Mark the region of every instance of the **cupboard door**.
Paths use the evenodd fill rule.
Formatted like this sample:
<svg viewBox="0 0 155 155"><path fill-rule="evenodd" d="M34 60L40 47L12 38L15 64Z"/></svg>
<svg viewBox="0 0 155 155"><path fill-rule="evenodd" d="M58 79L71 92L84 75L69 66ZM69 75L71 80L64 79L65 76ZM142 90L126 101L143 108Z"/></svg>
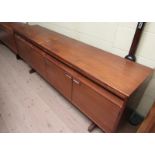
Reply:
<svg viewBox="0 0 155 155"><path fill-rule="evenodd" d="M30 45L28 45L28 42L19 36L17 35L15 35L16 42L18 51L18 55L19 54L22 59L23 57L23 61L24 59L29 65L30 63L30 53L32 49Z"/></svg>
<svg viewBox="0 0 155 155"><path fill-rule="evenodd" d="M8 37L6 41L7 46L16 54L17 54L17 52L14 36L13 38L13 34L8 34Z"/></svg>
<svg viewBox="0 0 155 155"><path fill-rule="evenodd" d="M30 66L34 69L41 75L45 78L45 61L44 54L41 50L36 47L32 45L29 46L31 46L30 57Z"/></svg>
<svg viewBox="0 0 155 155"><path fill-rule="evenodd" d="M56 88L59 92L69 100L71 100L72 83L72 76L66 71L68 70L63 67L63 70L62 68L58 61L51 57L50 58L46 58L46 64L45 62L46 70L46 77L50 84Z"/></svg>
<svg viewBox="0 0 155 155"><path fill-rule="evenodd" d="M3 43L7 45L7 43L8 33L4 30L0 28L0 39Z"/></svg>
<svg viewBox="0 0 155 155"><path fill-rule="evenodd" d="M118 103L116 104L119 104L117 105L108 99L104 95L104 91L103 93L99 93L94 89L87 84L89 83L88 80L86 84L85 82L79 80L73 79L72 97L72 101L75 106L76 106L84 113L101 128L105 131L108 132L114 132L117 126L120 115L121 109L118 105L121 104L120 105L123 104L123 101L119 99L116 99Z"/></svg>
<svg viewBox="0 0 155 155"><path fill-rule="evenodd" d="M16 36L18 49L19 51L19 55L34 69L41 75L44 77L45 77L45 68L44 53L38 48L34 46L30 43L18 36Z"/></svg>
<svg viewBox="0 0 155 155"><path fill-rule="evenodd" d="M16 54L17 52L15 41L14 37L12 33L3 29L0 29L0 40L7 46Z"/></svg>

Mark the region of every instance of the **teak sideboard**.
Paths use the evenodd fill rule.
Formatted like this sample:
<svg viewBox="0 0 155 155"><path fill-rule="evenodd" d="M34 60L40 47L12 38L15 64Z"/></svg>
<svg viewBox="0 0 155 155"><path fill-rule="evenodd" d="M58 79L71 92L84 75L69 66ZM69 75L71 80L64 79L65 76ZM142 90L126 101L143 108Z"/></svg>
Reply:
<svg viewBox="0 0 155 155"><path fill-rule="evenodd" d="M19 59L21 58L28 64L46 80L67 99L99 127L106 132L116 132L121 118L127 105L128 105L138 101L132 99L142 86L150 77L152 73L152 69L125 59L110 53L86 44L40 26L36 25L31 26L23 23L0 23L0 40L11 49L12 49ZM8 27L10 31L6 31Z"/></svg>

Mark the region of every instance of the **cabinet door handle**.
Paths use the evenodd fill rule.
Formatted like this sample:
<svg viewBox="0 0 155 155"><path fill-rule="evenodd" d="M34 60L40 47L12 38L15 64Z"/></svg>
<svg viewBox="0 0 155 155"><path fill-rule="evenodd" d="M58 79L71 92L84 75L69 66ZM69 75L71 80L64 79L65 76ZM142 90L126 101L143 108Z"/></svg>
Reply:
<svg viewBox="0 0 155 155"><path fill-rule="evenodd" d="M80 81L78 81L74 79L73 78L73 82L79 85L80 83Z"/></svg>
<svg viewBox="0 0 155 155"><path fill-rule="evenodd" d="M66 73L65 72L65 76L70 79L72 79L72 77Z"/></svg>

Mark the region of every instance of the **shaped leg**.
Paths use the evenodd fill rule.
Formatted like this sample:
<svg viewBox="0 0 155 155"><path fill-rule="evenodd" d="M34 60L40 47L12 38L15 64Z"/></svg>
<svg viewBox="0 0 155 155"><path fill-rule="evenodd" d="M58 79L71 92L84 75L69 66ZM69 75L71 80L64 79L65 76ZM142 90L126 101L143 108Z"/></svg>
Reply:
<svg viewBox="0 0 155 155"><path fill-rule="evenodd" d="M22 59L17 53L16 58L18 60L22 60Z"/></svg>
<svg viewBox="0 0 155 155"><path fill-rule="evenodd" d="M37 72L33 69L34 68L30 69L29 73L31 74L35 72Z"/></svg>
<svg viewBox="0 0 155 155"><path fill-rule="evenodd" d="M96 124L92 122L88 128L88 131L91 132L98 126Z"/></svg>

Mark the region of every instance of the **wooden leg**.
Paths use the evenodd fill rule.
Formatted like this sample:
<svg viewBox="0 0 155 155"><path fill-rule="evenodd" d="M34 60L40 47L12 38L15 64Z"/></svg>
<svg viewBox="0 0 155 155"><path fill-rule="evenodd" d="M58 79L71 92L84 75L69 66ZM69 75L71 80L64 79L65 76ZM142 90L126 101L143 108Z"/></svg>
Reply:
<svg viewBox="0 0 155 155"><path fill-rule="evenodd" d="M34 68L30 69L29 73L31 74L35 72L37 72L33 69Z"/></svg>
<svg viewBox="0 0 155 155"><path fill-rule="evenodd" d="M0 43L4 45L3 41L0 40Z"/></svg>
<svg viewBox="0 0 155 155"><path fill-rule="evenodd" d="M88 128L88 131L91 132L98 126L96 124L92 122Z"/></svg>
<svg viewBox="0 0 155 155"><path fill-rule="evenodd" d="M22 59L17 53L16 58L18 60L22 60Z"/></svg>

